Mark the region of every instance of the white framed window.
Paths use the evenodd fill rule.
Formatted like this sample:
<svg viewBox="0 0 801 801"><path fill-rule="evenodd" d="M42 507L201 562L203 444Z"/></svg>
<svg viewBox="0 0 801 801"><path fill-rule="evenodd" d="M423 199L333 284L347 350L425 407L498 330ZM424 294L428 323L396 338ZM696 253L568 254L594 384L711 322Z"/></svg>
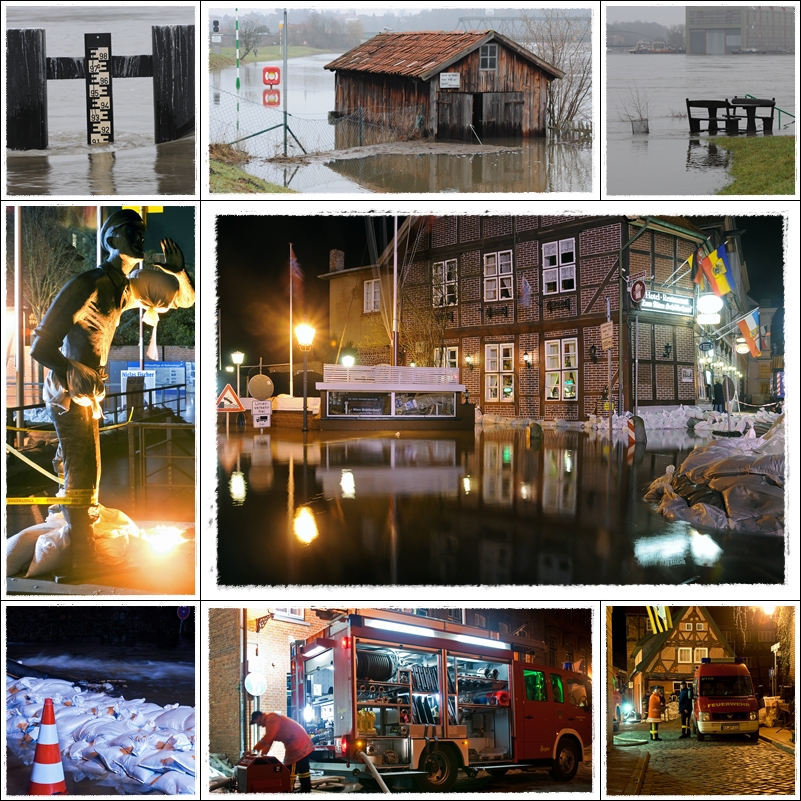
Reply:
<svg viewBox="0 0 801 801"><path fill-rule="evenodd" d="M545 342L545 399L553 401L562 400L577 401L578 377L578 361L577 338L567 338L560 340L549 340Z"/></svg>
<svg viewBox="0 0 801 801"><path fill-rule="evenodd" d="M480 47L480 70L497 70L497 44L487 44Z"/></svg>
<svg viewBox="0 0 801 801"><path fill-rule="evenodd" d="M272 610L276 619L295 621L299 621L303 622L305 619L304 608L300 607L274 607Z"/></svg>
<svg viewBox="0 0 801 801"><path fill-rule="evenodd" d="M364 281L364 313L370 313L380 311L380 298L381 292L380 283L380 279L373 279Z"/></svg>
<svg viewBox="0 0 801 801"><path fill-rule="evenodd" d="M455 306L458 302L458 265L457 258L434 263L432 269L432 298L434 307Z"/></svg>
<svg viewBox="0 0 801 801"><path fill-rule="evenodd" d="M447 368L458 368L458 346L448 346L441 348L435 348L435 366Z"/></svg>
<svg viewBox="0 0 801 801"><path fill-rule="evenodd" d="M514 402L514 343L504 343L502 344L485 344L485 400L496 402Z"/></svg>
<svg viewBox="0 0 801 801"><path fill-rule="evenodd" d="M678 650L678 662L681 664L692 664L692 648L686 647L680 647Z"/></svg>
<svg viewBox="0 0 801 801"><path fill-rule="evenodd" d="M758 630L758 642L767 642L774 643L778 639L777 634L775 630Z"/></svg>
<svg viewBox="0 0 801 801"><path fill-rule="evenodd" d="M688 632L692 632L693 630L693 624L690 622L684 624L684 631Z"/></svg>
<svg viewBox="0 0 801 801"><path fill-rule="evenodd" d="M575 291L576 287L575 246L575 239L571 238L542 244L543 282L543 294L548 295Z"/></svg>
<svg viewBox="0 0 801 801"><path fill-rule="evenodd" d="M705 631L706 629L706 624L702 622L697 622L695 625L696 631Z"/></svg>
<svg viewBox="0 0 801 801"><path fill-rule="evenodd" d="M513 273L512 250L493 253L484 254L484 300L489 302L503 300L510 300L513 296Z"/></svg>
<svg viewBox="0 0 801 801"><path fill-rule="evenodd" d="M700 664L701 660L708 657L708 648L704 647L696 647L694 650L694 664Z"/></svg>

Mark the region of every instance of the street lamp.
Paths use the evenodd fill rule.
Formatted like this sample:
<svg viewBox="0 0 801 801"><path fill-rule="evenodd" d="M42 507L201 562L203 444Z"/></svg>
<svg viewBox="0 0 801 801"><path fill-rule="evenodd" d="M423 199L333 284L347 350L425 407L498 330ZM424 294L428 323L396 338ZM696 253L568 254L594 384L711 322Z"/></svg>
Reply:
<svg viewBox="0 0 801 801"><path fill-rule="evenodd" d="M303 372L303 424L302 428L303 432L308 432L307 419L307 382L308 360L308 353L312 346L315 333L315 329L311 326L304 322L295 327L295 333L299 346L303 354L304 359Z"/></svg>
<svg viewBox="0 0 801 801"><path fill-rule="evenodd" d="M237 351L231 354L231 358L233 362L236 366L237 378L237 398L240 394L240 368L243 362L244 358L244 353Z"/></svg>

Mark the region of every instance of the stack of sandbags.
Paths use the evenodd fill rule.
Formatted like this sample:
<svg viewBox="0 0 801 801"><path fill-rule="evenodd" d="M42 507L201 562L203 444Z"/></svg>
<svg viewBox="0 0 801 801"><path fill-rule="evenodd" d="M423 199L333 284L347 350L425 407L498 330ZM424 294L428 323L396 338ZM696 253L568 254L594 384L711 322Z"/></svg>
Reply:
<svg viewBox="0 0 801 801"><path fill-rule="evenodd" d="M158 792L162 794L194 794L195 788L195 713L193 708L176 704L163 707L140 699L128 701L102 693L83 691L68 681L25 677L18 679L7 677L7 747L25 765L32 765L45 697L53 699L63 770L76 782L89 779L118 793Z"/></svg>

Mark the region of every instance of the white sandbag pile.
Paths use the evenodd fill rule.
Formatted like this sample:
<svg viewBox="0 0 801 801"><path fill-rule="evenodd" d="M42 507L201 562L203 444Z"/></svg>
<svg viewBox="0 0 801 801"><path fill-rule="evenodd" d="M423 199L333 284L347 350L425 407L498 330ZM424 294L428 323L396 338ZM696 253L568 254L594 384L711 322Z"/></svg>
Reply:
<svg viewBox="0 0 801 801"><path fill-rule="evenodd" d="M782 534L784 529L785 437L784 418L782 414L763 437L720 438L694 449L674 473L670 467L667 474L655 480L644 499L658 503L658 510L669 519L688 522L697 527L732 530L737 532Z"/></svg>
<svg viewBox="0 0 801 801"><path fill-rule="evenodd" d="M193 708L176 704L163 707L140 699L128 701L101 693L83 691L68 681L25 677L16 680L7 676L7 748L24 766L33 764L38 733L45 697L53 699L62 762L65 773L77 782L89 778L101 786L113 788L115 793L193 794L195 790L195 712Z"/></svg>

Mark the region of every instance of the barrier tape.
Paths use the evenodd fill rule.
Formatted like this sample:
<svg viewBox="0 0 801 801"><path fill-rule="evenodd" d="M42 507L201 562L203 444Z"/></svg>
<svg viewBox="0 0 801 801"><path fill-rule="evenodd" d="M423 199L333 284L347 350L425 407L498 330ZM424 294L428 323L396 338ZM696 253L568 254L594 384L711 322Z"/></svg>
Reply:
<svg viewBox="0 0 801 801"><path fill-rule="evenodd" d="M49 472L6 443L6 452L10 453L18 457L22 461L46 477L63 485L64 479L57 476Z"/></svg>
<svg viewBox="0 0 801 801"><path fill-rule="evenodd" d="M61 505L90 506L98 504L97 489L73 489L66 491L65 497L53 496L23 497L7 498L5 502L9 505Z"/></svg>
<svg viewBox="0 0 801 801"><path fill-rule="evenodd" d="M37 432L54 433L56 428L39 428L17 427L7 425L5 428L8 431L33 433ZM127 426L131 421L134 412L134 408L132 406L128 419L124 422L98 428L100 432L112 430Z"/></svg>
<svg viewBox="0 0 801 801"><path fill-rule="evenodd" d="M748 406L752 408L758 408L756 409L778 406L782 405L782 401L778 401L766 404L758 405L747 403L743 401L739 401L740 405Z"/></svg>

